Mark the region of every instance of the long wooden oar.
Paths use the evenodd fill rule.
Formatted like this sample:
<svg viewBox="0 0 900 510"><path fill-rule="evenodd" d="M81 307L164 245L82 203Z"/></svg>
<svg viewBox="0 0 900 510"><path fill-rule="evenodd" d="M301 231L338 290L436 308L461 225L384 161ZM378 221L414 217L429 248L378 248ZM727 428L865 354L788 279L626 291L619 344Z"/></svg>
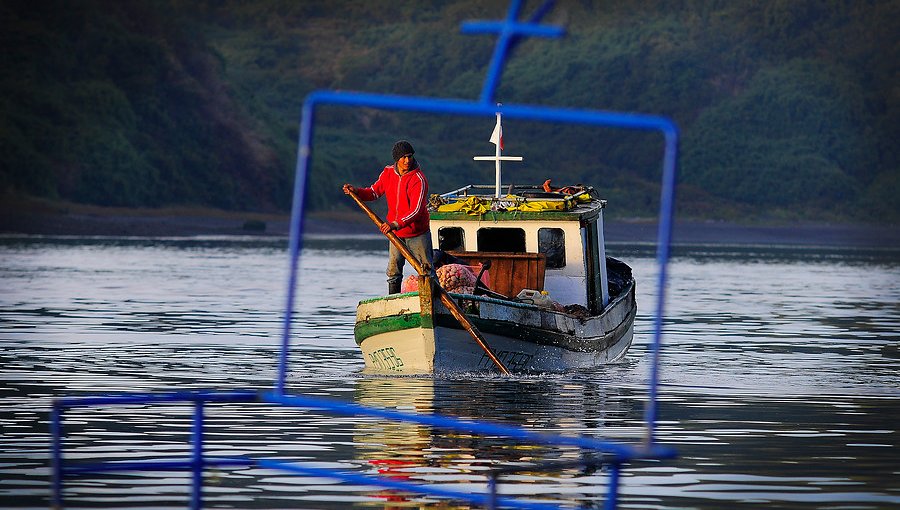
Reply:
<svg viewBox="0 0 900 510"><path fill-rule="evenodd" d="M480 332L468 319L450 295L438 284L433 286L442 302L456 319L485 352L501 372L506 375L511 374L503 363L497 358L488 345ZM429 285L432 280L430 275L426 274L423 267L402 241L396 235L393 231L389 231L386 236L389 240L420 275L426 277L426 281ZM377 214L372 211L354 192L350 191L348 194L376 225L380 228L384 223Z"/></svg>

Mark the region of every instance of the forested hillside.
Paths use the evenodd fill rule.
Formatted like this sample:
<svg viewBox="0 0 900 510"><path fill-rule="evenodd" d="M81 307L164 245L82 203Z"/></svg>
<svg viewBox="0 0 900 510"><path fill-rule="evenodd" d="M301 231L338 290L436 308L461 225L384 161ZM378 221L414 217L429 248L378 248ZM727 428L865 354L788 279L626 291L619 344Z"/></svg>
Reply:
<svg viewBox="0 0 900 510"><path fill-rule="evenodd" d="M460 35L459 25L465 20L503 18L506 1L461 0L452 2L319 0L301 1L3 1L0 9L0 192L100 205L131 206L201 205L235 210L282 211L289 209L300 107L308 92L321 88L469 99L478 97L496 37ZM515 48L495 97L501 102L662 114L675 119L682 131L679 212L696 218L815 219L893 223L900 219L900 96L897 91L900 55L900 1L745 0L740 2L619 0L614 2L559 1L543 22L566 26L567 38L527 40ZM490 153L491 120L337 108L324 108L318 119L309 199L319 211L349 206L339 190L341 182L368 184L390 159L390 144L399 137L412 140L434 191L493 180L493 171L470 156ZM591 183L603 191L615 216L653 216L657 204L661 139L655 134L510 122L504 124L506 153L525 156L525 162L504 171L507 182ZM526 1L523 18L542 2Z"/></svg>

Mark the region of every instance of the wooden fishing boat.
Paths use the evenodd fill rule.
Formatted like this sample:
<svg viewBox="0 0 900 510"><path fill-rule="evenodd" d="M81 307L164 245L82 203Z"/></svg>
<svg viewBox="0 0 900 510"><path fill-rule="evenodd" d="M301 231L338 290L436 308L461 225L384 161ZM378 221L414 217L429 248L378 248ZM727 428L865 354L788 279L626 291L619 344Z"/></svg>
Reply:
<svg viewBox="0 0 900 510"><path fill-rule="evenodd" d="M474 372L495 370L519 372L552 372L592 367L620 360L631 345L636 312L635 283L629 265L606 256L603 228L603 212L607 204L593 188L580 186L555 190L546 183L541 186L510 186L500 193L500 161L515 158L500 155L500 142L494 157L475 157L495 160L498 168L496 185L470 185L432 198L430 212L433 245L455 262L470 268L478 277L462 286L462 290L429 285L430 280L419 276L418 290L362 300L358 305L354 333L369 372L405 374Z"/></svg>

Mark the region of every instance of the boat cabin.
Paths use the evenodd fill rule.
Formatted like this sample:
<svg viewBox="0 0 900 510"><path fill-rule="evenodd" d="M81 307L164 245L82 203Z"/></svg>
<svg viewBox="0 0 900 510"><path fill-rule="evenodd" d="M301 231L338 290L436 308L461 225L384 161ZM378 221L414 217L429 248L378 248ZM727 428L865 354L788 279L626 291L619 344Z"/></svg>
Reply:
<svg viewBox="0 0 900 510"><path fill-rule="evenodd" d="M548 193L537 187L511 187L506 196L497 198L489 194L479 195L478 190L490 186L468 186L439 197L440 204L431 210L431 233L434 246L473 265L491 260L490 276L491 290L514 299L522 289L547 290L552 299L564 305L577 304L584 306L593 314L599 313L609 301L602 213L607 201L598 199L591 187L578 194Z"/></svg>

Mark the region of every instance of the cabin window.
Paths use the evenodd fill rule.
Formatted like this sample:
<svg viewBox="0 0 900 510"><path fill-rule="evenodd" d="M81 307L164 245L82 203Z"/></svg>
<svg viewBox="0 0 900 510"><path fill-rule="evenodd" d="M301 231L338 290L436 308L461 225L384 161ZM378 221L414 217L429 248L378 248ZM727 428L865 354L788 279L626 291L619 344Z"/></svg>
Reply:
<svg viewBox="0 0 900 510"><path fill-rule="evenodd" d="M438 248L443 251L464 251L464 232L462 228L458 227L446 227L438 229Z"/></svg>
<svg viewBox="0 0 900 510"><path fill-rule="evenodd" d="M538 231L538 251L546 256L546 269L555 269L564 268L566 259L565 250L565 238L563 230L558 228L540 228Z"/></svg>
<svg viewBox="0 0 900 510"><path fill-rule="evenodd" d="M478 251L493 252L525 252L525 233L523 229L517 228L483 228L478 230L477 237Z"/></svg>

